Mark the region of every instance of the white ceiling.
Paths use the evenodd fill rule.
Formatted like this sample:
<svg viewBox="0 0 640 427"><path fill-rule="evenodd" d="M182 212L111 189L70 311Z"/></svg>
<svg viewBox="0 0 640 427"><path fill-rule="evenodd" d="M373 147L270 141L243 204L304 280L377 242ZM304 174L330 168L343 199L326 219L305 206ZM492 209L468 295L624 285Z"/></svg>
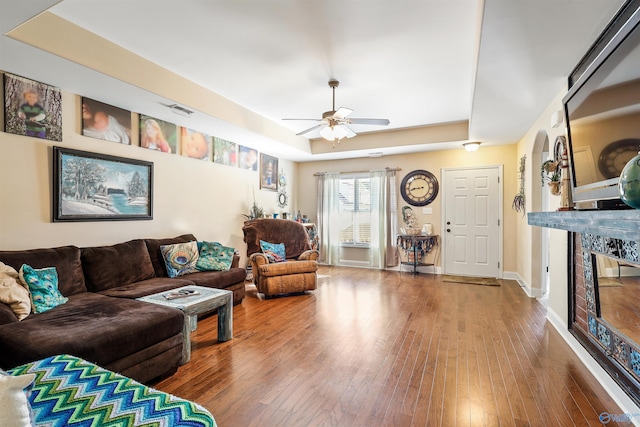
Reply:
<svg viewBox="0 0 640 427"><path fill-rule="evenodd" d="M355 132L371 132L469 121L469 138L490 145L516 143L565 85L567 75L623 2L619 0L334 0L63 0L56 4L50 0L0 0L0 29L4 33L52 5L49 11L204 87L296 133L313 126L314 122L280 120L285 117L320 118L323 112L331 109L331 91L326 82L332 77L342 82L336 92L336 105L354 109L352 117L389 118L389 127L353 125ZM157 106L157 97L3 36L0 42L0 68L102 100L136 96L136 104L118 105L151 115ZM335 154L313 155L307 150L288 150L274 141L259 141L273 144L272 154L299 161L366 155L366 150L348 153L348 139ZM461 141L453 142L374 149L388 153L460 147ZM246 131L229 125L221 136L248 145Z"/></svg>

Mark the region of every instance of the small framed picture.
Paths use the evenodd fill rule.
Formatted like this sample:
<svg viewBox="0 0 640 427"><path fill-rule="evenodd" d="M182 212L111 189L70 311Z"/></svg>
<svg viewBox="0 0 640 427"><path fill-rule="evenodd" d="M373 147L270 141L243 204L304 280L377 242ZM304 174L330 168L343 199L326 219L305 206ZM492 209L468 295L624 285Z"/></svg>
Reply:
<svg viewBox="0 0 640 427"><path fill-rule="evenodd" d="M82 101L81 115L82 123L82 135L98 139L125 144L131 144L131 113L130 111L106 104L83 96Z"/></svg>
<svg viewBox="0 0 640 427"><path fill-rule="evenodd" d="M278 159L274 157L261 153L260 156L260 188L265 190L276 191L278 190L278 179L277 175L278 171Z"/></svg>
<svg viewBox="0 0 640 427"><path fill-rule="evenodd" d="M20 135L56 141L62 141L62 97L59 89L49 85L7 73L4 73L5 110L5 132Z"/></svg>

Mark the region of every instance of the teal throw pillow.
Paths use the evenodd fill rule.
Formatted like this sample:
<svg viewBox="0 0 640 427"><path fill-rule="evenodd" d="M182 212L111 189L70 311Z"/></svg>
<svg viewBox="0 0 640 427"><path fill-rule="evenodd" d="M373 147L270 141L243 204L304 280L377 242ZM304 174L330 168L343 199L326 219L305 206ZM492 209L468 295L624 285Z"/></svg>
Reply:
<svg viewBox="0 0 640 427"><path fill-rule="evenodd" d="M24 263L19 272L20 281L27 286L30 292L33 313L42 313L67 302L68 298L63 296L58 289L58 276L55 267L39 269L35 269Z"/></svg>
<svg viewBox="0 0 640 427"><path fill-rule="evenodd" d="M226 247L217 242L198 242L199 252L199 256L196 265L196 269L203 271L227 271L230 269L233 259L235 249L230 247Z"/></svg>
<svg viewBox="0 0 640 427"><path fill-rule="evenodd" d="M191 242L181 243L170 245L165 245L160 247L167 271L168 277L172 278L196 272L199 270L195 267L198 257L198 248L196 240Z"/></svg>
<svg viewBox="0 0 640 427"><path fill-rule="evenodd" d="M260 246L263 254L267 257L269 261L274 263L286 261L286 256L285 247L284 243L276 244L260 240Z"/></svg>

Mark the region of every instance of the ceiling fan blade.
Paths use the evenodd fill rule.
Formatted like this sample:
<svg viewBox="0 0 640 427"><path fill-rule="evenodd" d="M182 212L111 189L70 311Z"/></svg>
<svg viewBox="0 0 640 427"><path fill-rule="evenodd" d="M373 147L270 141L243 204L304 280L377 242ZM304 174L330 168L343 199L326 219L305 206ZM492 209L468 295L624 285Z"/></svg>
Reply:
<svg viewBox="0 0 640 427"><path fill-rule="evenodd" d="M376 119L356 118L353 118L345 120L350 124L375 125L387 125L391 122L387 119Z"/></svg>
<svg viewBox="0 0 640 427"><path fill-rule="evenodd" d="M344 119L350 114L354 111L351 108L341 107L333 114L333 118L338 119Z"/></svg>
<svg viewBox="0 0 640 427"><path fill-rule="evenodd" d="M319 124L312 127L296 134L297 136L303 135L316 129L327 125L324 123L321 124Z"/></svg>
<svg viewBox="0 0 640 427"><path fill-rule="evenodd" d="M355 131L348 126L346 125L342 125L345 129L347 132L346 138L351 138L357 135Z"/></svg>
<svg viewBox="0 0 640 427"><path fill-rule="evenodd" d="M319 119L301 118L284 118L280 120L296 120L313 121L321 121L324 119Z"/></svg>

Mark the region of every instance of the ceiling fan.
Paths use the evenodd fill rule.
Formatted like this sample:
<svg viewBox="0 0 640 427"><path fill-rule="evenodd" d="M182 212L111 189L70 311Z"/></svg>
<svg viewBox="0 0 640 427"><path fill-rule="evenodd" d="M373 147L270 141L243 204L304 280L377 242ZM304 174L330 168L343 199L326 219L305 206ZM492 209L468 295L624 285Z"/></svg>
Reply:
<svg viewBox="0 0 640 427"><path fill-rule="evenodd" d="M356 136L356 132L351 129L348 125L352 124L365 125L381 125L385 126L390 123L388 119L352 118L347 118L353 111L351 108L341 107L336 110L335 105L335 90L339 85L339 80L331 79L328 83L333 92L333 97L332 110L324 112L321 119L308 119L286 118L281 120L302 120L323 122L310 128L298 133L297 135L303 135L317 129L323 128L320 133L322 137L334 143L334 148L336 140L339 143L341 139L345 137L349 138Z"/></svg>

